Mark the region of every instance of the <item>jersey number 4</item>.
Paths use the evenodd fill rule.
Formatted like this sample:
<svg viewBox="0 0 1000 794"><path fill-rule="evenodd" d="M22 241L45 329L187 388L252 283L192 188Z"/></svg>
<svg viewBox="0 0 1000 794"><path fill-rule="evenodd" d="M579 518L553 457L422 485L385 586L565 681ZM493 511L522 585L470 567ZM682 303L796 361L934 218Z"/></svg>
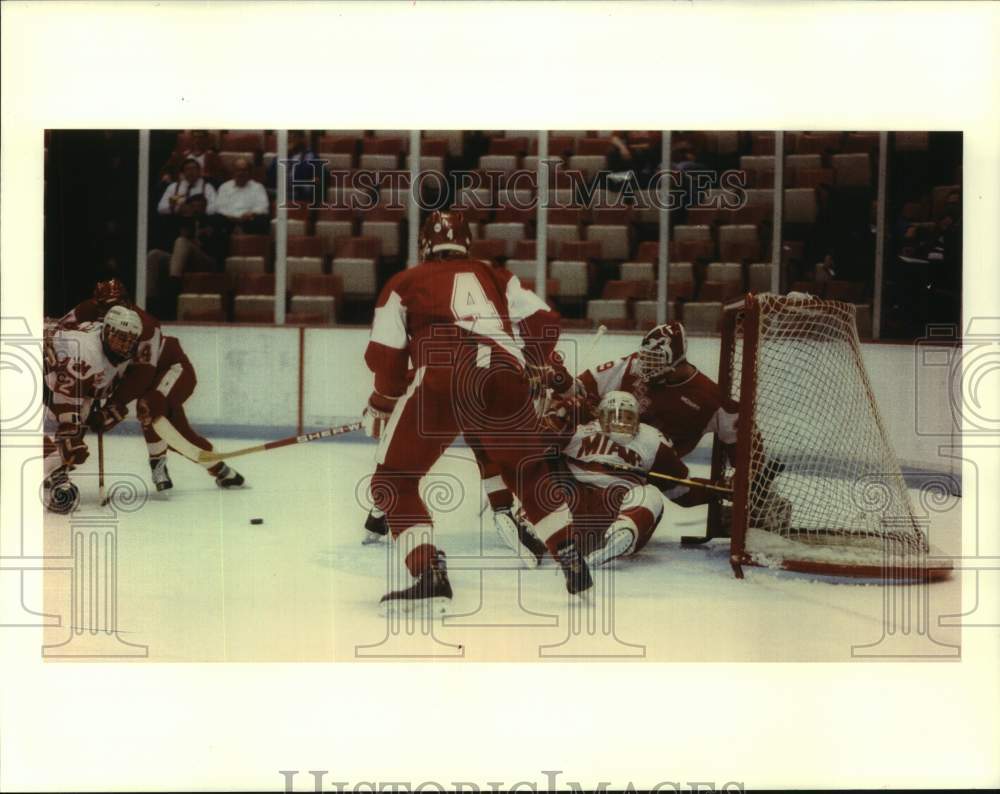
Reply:
<svg viewBox="0 0 1000 794"><path fill-rule="evenodd" d="M496 307L488 297L475 273L456 273L454 277L451 304L451 308L458 325L466 330L480 332L503 332L503 325Z"/></svg>

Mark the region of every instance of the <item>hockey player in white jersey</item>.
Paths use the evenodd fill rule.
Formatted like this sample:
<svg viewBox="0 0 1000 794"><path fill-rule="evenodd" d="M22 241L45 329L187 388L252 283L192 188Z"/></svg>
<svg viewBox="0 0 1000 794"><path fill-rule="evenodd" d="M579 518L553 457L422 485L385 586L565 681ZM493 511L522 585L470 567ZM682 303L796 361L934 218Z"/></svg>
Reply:
<svg viewBox="0 0 1000 794"><path fill-rule="evenodd" d="M662 515L664 496L683 507L704 503L709 495L705 489L660 478L647 482L649 472L675 478L710 484L707 480L692 478L669 440L657 429L641 422L638 401L628 392L610 391L600 400L596 419L577 426L562 453L565 466L571 476L574 495L570 502L574 521L567 533L585 558L589 569L600 566L615 558L637 552L649 541Z"/></svg>
<svg viewBox="0 0 1000 794"><path fill-rule="evenodd" d="M47 510L58 513L70 513L79 502L79 489L69 480L69 473L88 458L89 451L84 440L85 425L95 401L109 396L117 378L125 371L133 357L142 331L142 323L137 313L119 304L109 309L102 322L85 322L75 329L55 329L46 340L44 370L45 397L44 484Z"/></svg>

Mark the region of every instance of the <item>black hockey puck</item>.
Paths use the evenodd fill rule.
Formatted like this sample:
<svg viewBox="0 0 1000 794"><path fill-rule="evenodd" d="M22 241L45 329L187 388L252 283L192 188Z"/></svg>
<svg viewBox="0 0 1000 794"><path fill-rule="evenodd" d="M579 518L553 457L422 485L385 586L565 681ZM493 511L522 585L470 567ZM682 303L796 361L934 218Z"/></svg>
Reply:
<svg viewBox="0 0 1000 794"><path fill-rule="evenodd" d="M263 519L261 518L251 518L250 523L254 525L258 525L263 524Z"/></svg>

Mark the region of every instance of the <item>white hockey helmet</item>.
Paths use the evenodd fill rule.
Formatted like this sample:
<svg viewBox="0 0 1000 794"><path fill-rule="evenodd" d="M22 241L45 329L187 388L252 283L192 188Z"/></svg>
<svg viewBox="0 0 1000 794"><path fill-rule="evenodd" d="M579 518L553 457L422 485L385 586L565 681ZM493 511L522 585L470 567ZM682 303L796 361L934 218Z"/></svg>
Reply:
<svg viewBox="0 0 1000 794"><path fill-rule="evenodd" d="M106 353L113 359L124 360L132 357L142 332L142 321L136 312L122 305L114 305L108 309L103 321L102 339Z"/></svg>
<svg viewBox="0 0 1000 794"><path fill-rule="evenodd" d="M638 433L640 422L640 415L638 401L632 394L622 391L609 391L600 401L597 413L600 426L603 432L619 443L624 443L633 440Z"/></svg>
<svg viewBox="0 0 1000 794"><path fill-rule="evenodd" d="M673 321L655 327L644 336L638 352L641 378L646 381L654 380L672 371L686 359L687 343L684 327L679 322Z"/></svg>

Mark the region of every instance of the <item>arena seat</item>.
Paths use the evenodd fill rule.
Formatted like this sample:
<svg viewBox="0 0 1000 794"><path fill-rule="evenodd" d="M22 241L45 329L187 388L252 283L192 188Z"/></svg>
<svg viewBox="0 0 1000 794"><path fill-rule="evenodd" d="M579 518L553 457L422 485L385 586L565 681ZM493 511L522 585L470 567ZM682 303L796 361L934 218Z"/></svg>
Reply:
<svg viewBox="0 0 1000 794"><path fill-rule="evenodd" d="M620 274L621 280L628 281L635 281L654 282L656 277L655 266L651 263L630 261L628 262L623 262L620 268Z"/></svg>
<svg viewBox="0 0 1000 794"><path fill-rule="evenodd" d="M785 222L791 224L815 224L818 210L815 190L811 188L787 188L784 192L784 202L783 213Z"/></svg>
<svg viewBox="0 0 1000 794"><path fill-rule="evenodd" d="M491 261L496 264L501 260L506 257L507 245L507 240L495 238L493 239L483 239L473 240L469 250L469 254L471 258Z"/></svg>
<svg viewBox="0 0 1000 794"><path fill-rule="evenodd" d="M345 300L355 300L359 299L370 300L377 296L377 276L375 260L371 258L351 257L337 257L332 261L332 274L340 277L343 287Z"/></svg>
<svg viewBox="0 0 1000 794"><path fill-rule="evenodd" d="M589 289L589 280L588 265L586 261L576 260L560 260L553 261L550 265L550 277L555 279L559 282L558 289L553 295L564 300L582 300L587 297Z"/></svg>
<svg viewBox="0 0 1000 794"><path fill-rule="evenodd" d="M586 226L587 241L598 241L601 246L601 259L609 261L621 261L629 258L630 252L630 244L629 231L626 226L597 224Z"/></svg>
<svg viewBox="0 0 1000 794"><path fill-rule="evenodd" d="M689 302L684 304L682 320L687 331L694 334L719 334L722 314L722 302Z"/></svg>
<svg viewBox="0 0 1000 794"><path fill-rule="evenodd" d="M340 238L352 237L353 231L353 212L348 209L319 209L315 226L315 236L322 241L322 249L323 255L329 256L333 255L336 249L336 241Z"/></svg>
<svg viewBox="0 0 1000 794"><path fill-rule="evenodd" d="M839 187L863 187L871 184L871 167L870 158L867 153L858 153L854 154L837 154L830 159L834 172L834 184Z"/></svg>

